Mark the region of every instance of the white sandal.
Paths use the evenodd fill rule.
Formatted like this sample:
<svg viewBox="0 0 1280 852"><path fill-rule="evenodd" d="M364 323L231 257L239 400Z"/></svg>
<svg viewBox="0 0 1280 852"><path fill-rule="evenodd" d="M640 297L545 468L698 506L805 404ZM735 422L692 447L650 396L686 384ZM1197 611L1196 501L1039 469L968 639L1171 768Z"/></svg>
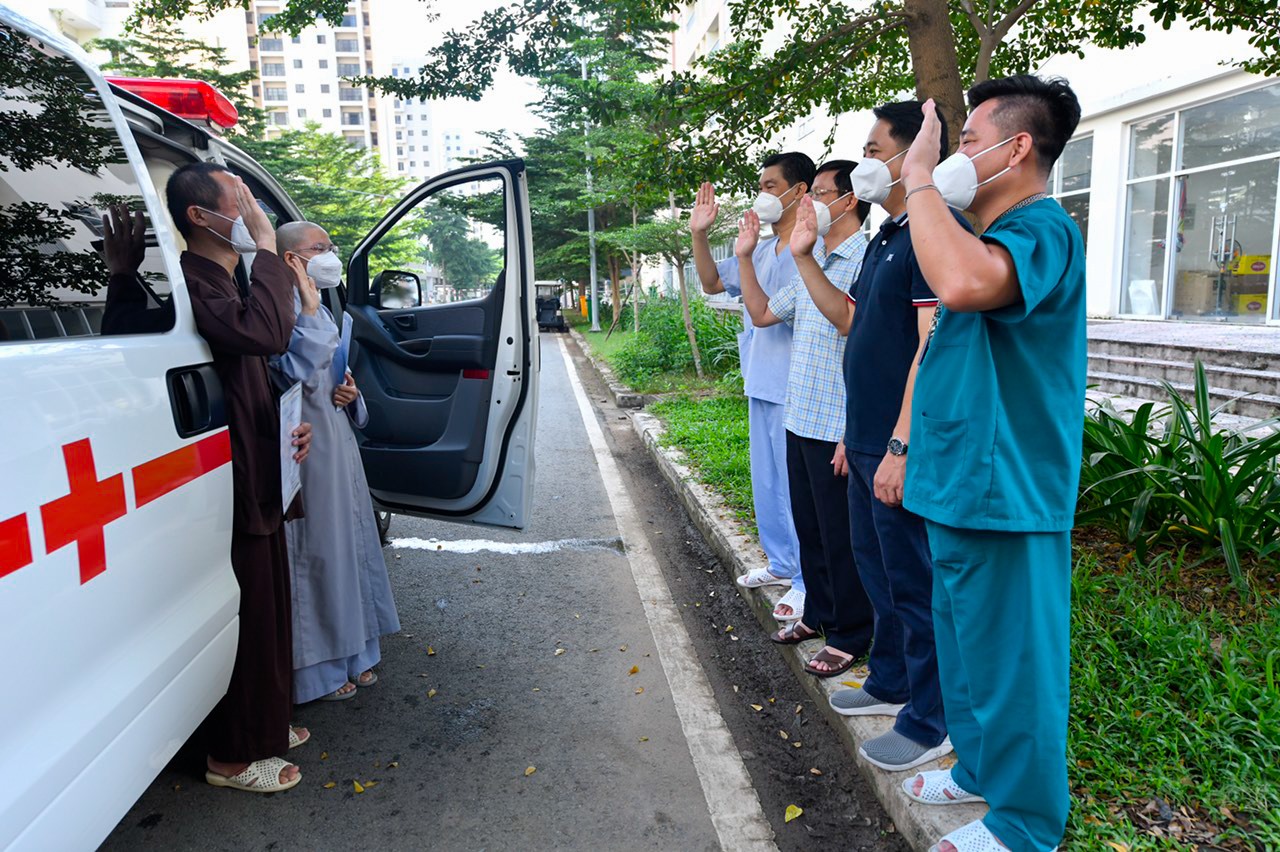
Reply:
<svg viewBox="0 0 1280 852"><path fill-rule="evenodd" d="M301 773L291 781L281 783L279 779L282 771L293 764L279 757L271 757L265 759L254 761L242 772L234 776L227 777L210 771L206 771L206 780L211 786L226 787L246 792L267 793L278 792L290 789L301 782Z"/></svg>
<svg viewBox="0 0 1280 852"><path fill-rule="evenodd" d="M792 583L791 578L783 578L772 574L768 568L756 568L743 575L737 577L736 582L740 587L751 589L772 585L790 587Z"/></svg>
<svg viewBox="0 0 1280 852"><path fill-rule="evenodd" d="M951 805L971 803L983 803L987 800L983 797L965 790L955 783L950 769L920 772L902 782L902 789L911 800L928 805ZM920 794L916 794L912 789L917 778L922 778L924 782Z"/></svg>
<svg viewBox="0 0 1280 852"><path fill-rule="evenodd" d="M308 742L311 737L309 729L307 735L303 737L296 733L294 728L290 725L289 729L288 748L291 750L300 746Z"/></svg>
<svg viewBox="0 0 1280 852"><path fill-rule="evenodd" d="M805 597L804 593L792 587L777 603L773 611L773 618L782 623L788 623L803 619ZM784 605L791 607L792 611L790 615L779 614L778 608Z"/></svg>
<svg viewBox="0 0 1280 852"><path fill-rule="evenodd" d="M944 836L938 843L931 847L929 852L940 852L941 842L950 842L958 852L1008 852L1008 848L1002 845L986 826L982 820L975 820ZM1057 846L1050 852L1058 852Z"/></svg>

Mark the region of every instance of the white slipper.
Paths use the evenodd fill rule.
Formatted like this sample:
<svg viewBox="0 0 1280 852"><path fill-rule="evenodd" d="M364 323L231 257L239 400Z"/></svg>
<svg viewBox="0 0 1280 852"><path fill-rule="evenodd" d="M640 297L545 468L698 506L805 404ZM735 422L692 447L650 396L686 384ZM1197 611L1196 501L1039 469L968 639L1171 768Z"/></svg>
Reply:
<svg viewBox="0 0 1280 852"><path fill-rule="evenodd" d="M316 700L325 701L343 701L355 697L358 688L354 688L347 692L334 691L321 697Z"/></svg>
<svg viewBox="0 0 1280 852"><path fill-rule="evenodd" d="M946 835L936 844L930 848L929 852L940 852L940 844L944 841L951 843L958 852L1008 852L1008 847L1003 846L990 831L982 820L975 820ZM1054 847L1050 852L1058 852L1058 847Z"/></svg>
<svg viewBox="0 0 1280 852"><path fill-rule="evenodd" d="M311 737L310 731L307 731L305 738L299 735L291 725L289 731L288 747L290 750L298 747L308 742Z"/></svg>
<svg viewBox="0 0 1280 852"><path fill-rule="evenodd" d="M370 687L378 682L378 675L370 669L350 680L359 688L365 688ZM361 681L360 678L366 673L370 675L370 679L367 681Z"/></svg>
<svg viewBox="0 0 1280 852"><path fill-rule="evenodd" d="M787 623L797 621L803 618L805 597L804 593L793 587L779 600L773 611L773 618L782 623ZM792 615L781 615L777 608L784 605L792 607Z"/></svg>
<svg viewBox="0 0 1280 852"><path fill-rule="evenodd" d="M922 804L933 805L953 805L971 803L983 803L987 800L983 797L965 790L955 783L950 769L920 772L902 782L902 789L910 799ZM912 789L917 778L923 778L924 782L919 796Z"/></svg>
<svg viewBox="0 0 1280 852"><path fill-rule="evenodd" d="M246 769L237 775L228 777L210 771L206 771L206 781L212 786L229 788L247 792L268 793L284 791L296 786L301 780L301 773L291 781L281 783L279 779L281 771L293 764L279 757L271 757L250 763Z"/></svg>
<svg viewBox="0 0 1280 852"><path fill-rule="evenodd" d="M756 568L747 573L736 578L736 582L740 587L750 589L773 585L788 587L792 585L791 579L779 577L773 574L766 568Z"/></svg>

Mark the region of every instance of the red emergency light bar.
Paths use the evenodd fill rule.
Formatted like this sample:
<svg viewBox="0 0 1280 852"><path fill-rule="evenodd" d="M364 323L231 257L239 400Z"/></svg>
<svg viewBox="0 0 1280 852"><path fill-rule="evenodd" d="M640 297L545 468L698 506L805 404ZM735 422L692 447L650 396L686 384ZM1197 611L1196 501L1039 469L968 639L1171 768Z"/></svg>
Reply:
<svg viewBox="0 0 1280 852"><path fill-rule="evenodd" d="M143 78L107 77L107 81L185 119L211 122L223 128L234 127L238 120L238 113L234 105L220 92L206 81L172 78Z"/></svg>

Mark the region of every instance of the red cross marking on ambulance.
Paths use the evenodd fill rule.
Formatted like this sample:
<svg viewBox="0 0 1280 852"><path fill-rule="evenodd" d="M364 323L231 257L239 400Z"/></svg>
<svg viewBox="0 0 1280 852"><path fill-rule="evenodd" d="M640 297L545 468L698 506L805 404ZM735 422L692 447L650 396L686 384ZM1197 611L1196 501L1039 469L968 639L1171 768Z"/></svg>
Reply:
<svg viewBox="0 0 1280 852"><path fill-rule="evenodd" d="M32 555L26 515L21 514L0 522L0 578L31 563Z"/></svg>
<svg viewBox="0 0 1280 852"><path fill-rule="evenodd" d="M98 481L90 442L88 438L62 446L70 489L69 494L41 506L46 552L50 554L74 541L78 546L81 585L106 571L104 528L107 524L124 516L127 512L122 473Z"/></svg>

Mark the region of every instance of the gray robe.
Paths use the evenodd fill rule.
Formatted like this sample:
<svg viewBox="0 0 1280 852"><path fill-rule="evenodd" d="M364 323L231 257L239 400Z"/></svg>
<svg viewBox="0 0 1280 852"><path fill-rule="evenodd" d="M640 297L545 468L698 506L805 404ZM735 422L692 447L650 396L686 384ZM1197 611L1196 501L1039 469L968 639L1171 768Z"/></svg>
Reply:
<svg viewBox="0 0 1280 852"><path fill-rule="evenodd" d="M295 671L326 661L347 659L363 651L369 641L400 629L387 571L356 439L348 416L359 426L369 421L362 396L342 410L333 406L335 382L331 369L340 334L331 314L322 304L316 317L299 316L286 353L270 360L277 379L285 388L297 381L303 382L302 420L312 423L313 437L310 453L301 468L302 494L307 517L286 524L293 597L293 661Z"/></svg>

